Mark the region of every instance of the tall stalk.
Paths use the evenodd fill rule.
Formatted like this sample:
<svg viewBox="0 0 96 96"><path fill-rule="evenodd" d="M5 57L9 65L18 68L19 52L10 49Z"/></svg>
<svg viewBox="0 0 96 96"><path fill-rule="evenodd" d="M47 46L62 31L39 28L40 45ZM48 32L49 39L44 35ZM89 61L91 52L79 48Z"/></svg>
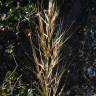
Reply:
<svg viewBox="0 0 96 96"><path fill-rule="evenodd" d="M44 10L41 12L39 12L37 13L38 17L39 25L37 26L38 30L38 43L39 47L38 50L40 51L36 51L37 49L32 45L33 54L35 63L36 70L35 75L36 73L37 78L39 81L40 88L37 88L38 91L39 89L40 96L60 96L58 95L62 93L57 92L59 87L60 80L62 76L62 74L63 72L56 70L56 72L54 72L54 70L59 63L60 52L63 42L63 36L62 34L64 33L60 34L60 33L56 27L56 20L58 16L59 12L58 8L56 4L55 0L49 0L48 10ZM39 52L39 56L38 57L37 52Z"/></svg>

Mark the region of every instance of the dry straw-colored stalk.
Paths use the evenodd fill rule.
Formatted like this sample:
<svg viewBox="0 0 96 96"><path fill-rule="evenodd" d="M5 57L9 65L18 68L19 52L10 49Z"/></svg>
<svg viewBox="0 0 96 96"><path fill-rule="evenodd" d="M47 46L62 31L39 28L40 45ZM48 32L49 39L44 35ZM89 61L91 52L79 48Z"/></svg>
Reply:
<svg viewBox="0 0 96 96"><path fill-rule="evenodd" d="M34 59L35 63L36 71L35 73L39 82L40 88L37 88L38 92L39 90L40 96L62 96L60 95L63 89L61 87L61 91L58 92L59 84L60 84L60 80L64 72L64 69L63 71L55 70L59 68L56 68L59 63L60 52L63 42L63 33L58 31L58 29L56 27L56 22L59 12L58 8L56 4L55 0L49 0L49 4L48 9L47 11L44 10L43 12L39 12L37 13L39 22L38 29L38 43L39 47L38 50L40 51L36 51L35 47L32 45L34 47L32 47ZM37 52L39 52L39 56L38 57ZM60 33L62 33L61 35L57 35Z"/></svg>

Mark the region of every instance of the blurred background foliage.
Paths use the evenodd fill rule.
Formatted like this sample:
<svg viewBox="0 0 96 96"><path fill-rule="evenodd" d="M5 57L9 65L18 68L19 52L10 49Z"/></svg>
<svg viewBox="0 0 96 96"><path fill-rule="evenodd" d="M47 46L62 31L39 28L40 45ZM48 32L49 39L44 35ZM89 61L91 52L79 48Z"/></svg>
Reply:
<svg viewBox="0 0 96 96"><path fill-rule="evenodd" d="M2 28L3 26L6 27L4 26L10 27L14 27L15 29L18 24L18 19L22 16L28 15L28 13L30 13L34 10L35 6L33 2L35 1L33 0L23 0L25 1L21 0L7 0L9 1L5 0L1 0L3 1L0 1L0 19L1 17L0 22L2 22L0 25Z"/></svg>

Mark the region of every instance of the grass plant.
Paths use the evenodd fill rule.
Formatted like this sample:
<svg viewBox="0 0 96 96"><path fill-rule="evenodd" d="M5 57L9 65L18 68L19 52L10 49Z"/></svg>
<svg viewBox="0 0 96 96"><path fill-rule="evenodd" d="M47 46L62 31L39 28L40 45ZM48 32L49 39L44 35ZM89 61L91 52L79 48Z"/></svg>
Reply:
<svg viewBox="0 0 96 96"><path fill-rule="evenodd" d="M38 48L35 47L35 44L33 44L31 35L35 33L32 33L30 36L29 34L30 40L31 45L32 43L32 50L35 63L35 66L36 70L35 74L38 80L39 84L40 87L36 89L39 91L40 96L61 96L61 95L63 91L63 87L61 87L59 93L58 90L60 82L61 79L64 72L64 70L58 70L58 65L60 66L59 60L61 59L60 57L60 53L62 46L64 42L63 41L64 34L62 31L61 33L58 27L57 29L57 18L59 14L59 9L55 0L49 0L48 9L49 10L45 10L37 12L38 20L39 24L35 27L37 27L37 31L36 31L38 35Z"/></svg>

